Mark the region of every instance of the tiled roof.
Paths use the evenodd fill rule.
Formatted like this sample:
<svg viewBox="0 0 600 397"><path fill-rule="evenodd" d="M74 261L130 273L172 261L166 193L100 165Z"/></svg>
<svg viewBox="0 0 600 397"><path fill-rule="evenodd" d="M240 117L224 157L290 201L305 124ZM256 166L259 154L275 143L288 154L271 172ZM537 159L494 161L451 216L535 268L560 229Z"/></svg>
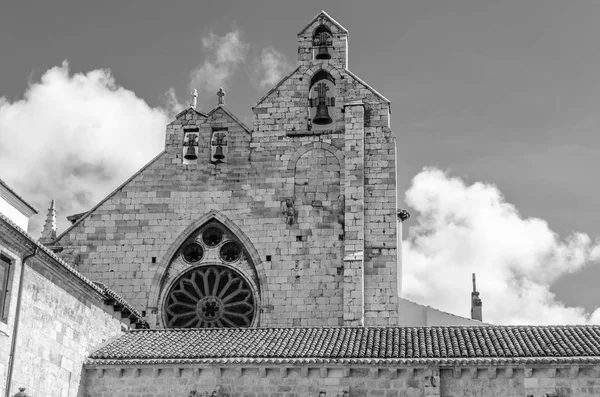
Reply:
<svg viewBox="0 0 600 397"><path fill-rule="evenodd" d="M0 220L5 222L17 233L21 235L33 244L38 250L42 251L57 263L104 297L105 301L112 300L118 301L121 306L125 307L130 315L129 319L136 323L136 326L147 326L146 320L130 305L120 296L102 284L93 282L86 277L62 259L51 250L13 222L7 217L0 213Z"/></svg>
<svg viewBox="0 0 600 397"><path fill-rule="evenodd" d="M137 329L142 328L149 328L148 324L144 317L131 305L122 297L102 283L94 282L94 284L101 288L105 297L105 303L113 305L114 309L120 311L122 318L128 318L134 322Z"/></svg>
<svg viewBox="0 0 600 397"><path fill-rule="evenodd" d="M96 351L88 358L88 364L191 363L344 363L425 364L454 365L478 363L485 364L577 362L581 363L600 362L600 326L447 326L441 327L355 327L276 328L139 330L127 332L119 338Z"/></svg>

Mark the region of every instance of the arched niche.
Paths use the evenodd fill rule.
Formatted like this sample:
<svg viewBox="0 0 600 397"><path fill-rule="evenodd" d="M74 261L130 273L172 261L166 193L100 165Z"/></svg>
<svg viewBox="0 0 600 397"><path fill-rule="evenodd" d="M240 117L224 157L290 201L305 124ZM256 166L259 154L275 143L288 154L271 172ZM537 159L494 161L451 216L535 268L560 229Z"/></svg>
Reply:
<svg viewBox="0 0 600 397"><path fill-rule="evenodd" d="M319 25L313 32L312 40L313 44L313 60L327 60L332 58L333 43L332 41L333 35L330 29L325 25Z"/></svg>
<svg viewBox="0 0 600 397"><path fill-rule="evenodd" d="M309 105L309 124L312 130L336 129L336 121L340 112L339 108L339 104L336 104L336 99L338 92L335 78L327 71L322 69L311 75L310 82L308 89Z"/></svg>

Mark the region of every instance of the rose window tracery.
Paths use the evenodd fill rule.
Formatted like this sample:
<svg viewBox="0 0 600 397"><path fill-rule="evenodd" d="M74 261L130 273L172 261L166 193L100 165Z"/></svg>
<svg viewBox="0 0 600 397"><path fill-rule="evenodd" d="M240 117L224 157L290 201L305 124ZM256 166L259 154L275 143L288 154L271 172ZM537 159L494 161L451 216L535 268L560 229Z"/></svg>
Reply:
<svg viewBox="0 0 600 397"><path fill-rule="evenodd" d="M231 241L226 243L221 247L220 252L221 259L226 262L233 262L239 259L241 255L241 247L236 243Z"/></svg>
<svg viewBox="0 0 600 397"><path fill-rule="evenodd" d="M202 236L203 241L206 245L210 247L214 247L218 245L222 240L223 236L223 232L217 227L208 227L204 232Z"/></svg>
<svg viewBox="0 0 600 397"><path fill-rule="evenodd" d="M249 264L241 244L219 225L211 224L203 229L195 236L186 241L178 254L183 260L177 260L177 255L173 258L174 263L180 263L183 267L195 265L175 279L167 293L164 303L165 322L167 327L186 328L248 327L254 324L256 308L256 298L251 285L239 268L240 266L247 269Z"/></svg>
<svg viewBox="0 0 600 397"><path fill-rule="evenodd" d="M172 327L190 328L239 327L247 327L251 325L254 315L254 298L250 287L243 277L232 269L216 266L205 266L193 270L187 273L178 280L172 288L168 296L166 311L168 319L167 326Z"/></svg>
<svg viewBox="0 0 600 397"><path fill-rule="evenodd" d="M182 255L185 261L189 263L192 263L200 261L202 259L204 251L201 245L194 243L185 245L182 251Z"/></svg>

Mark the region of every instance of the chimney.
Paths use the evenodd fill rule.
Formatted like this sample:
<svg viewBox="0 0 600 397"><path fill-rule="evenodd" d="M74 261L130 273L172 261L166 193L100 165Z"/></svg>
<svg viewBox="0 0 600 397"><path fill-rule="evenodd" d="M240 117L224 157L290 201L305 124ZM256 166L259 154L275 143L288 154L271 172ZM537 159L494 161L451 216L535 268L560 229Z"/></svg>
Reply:
<svg viewBox="0 0 600 397"><path fill-rule="evenodd" d="M474 272L472 275L473 288L473 292L471 294L471 319L479 321L482 321L482 301L479 296L479 292L477 291L476 284L476 276Z"/></svg>
<svg viewBox="0 0 600 397"><path fill-rule="evenodd" d="M52 243L56 239L57 231L56 213L55 204L54 198L51 203L43 229L39 242L46 245Z"/></svg>

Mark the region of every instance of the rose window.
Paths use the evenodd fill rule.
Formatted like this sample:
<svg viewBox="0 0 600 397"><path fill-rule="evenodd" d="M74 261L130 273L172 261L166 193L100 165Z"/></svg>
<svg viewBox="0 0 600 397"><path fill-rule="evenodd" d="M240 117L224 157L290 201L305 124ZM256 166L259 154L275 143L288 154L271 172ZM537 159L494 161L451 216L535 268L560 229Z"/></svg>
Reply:
<svg viewBox="0 0 600 397"><path fill-rule="evenodd" d="M251 289L247 281L237 272L226 267L212 265L196 268L186 273L175 282L168 295L165 308L167 323L168 327L193 328L240 327L249 327L252 323L255 313L255 303Z"/></svg>

